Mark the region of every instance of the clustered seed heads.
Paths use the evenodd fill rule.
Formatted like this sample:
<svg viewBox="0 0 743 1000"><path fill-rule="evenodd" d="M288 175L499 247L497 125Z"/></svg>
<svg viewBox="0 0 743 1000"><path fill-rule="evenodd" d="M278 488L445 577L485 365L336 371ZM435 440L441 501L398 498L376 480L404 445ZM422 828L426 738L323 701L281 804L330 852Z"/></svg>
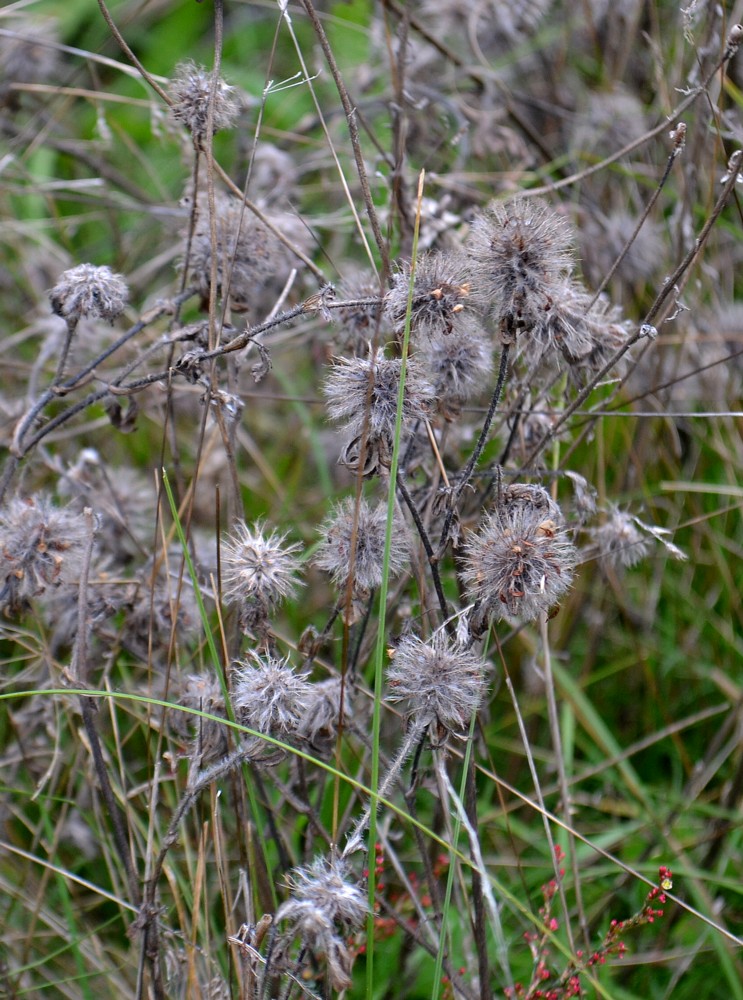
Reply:
<svg viewBox="0 0 743 1000"><path fill-rule="evenodd" d="M557 507L544 490L542 503L535 503L532 496L525 501L503 502L487 515L481 528L467 539L462 562L462 576L470 595L476 602L472 623L476 635L483 629L485 623L512 617L524 622L533 620L554 606L570 585L576 560L576 550L568 536Z"/></svg>
<svg viewBox="0 0 743 1000"><path fill-rule="evenodd" d="M353 498L347 498L339 503L321 529L324 539L317 551L314 560L317 566L329 573L341 597L346 593L350 581L352 599L363 600L382 583L387 517L387 505L383 502L373 507L362 497L358 502ZM408 560L409 546L406 528L400 516L396 514L393 519L389 571L391 576L397 576L405 567Z"/></svg>
<svg viewBox="0 0 743 1000"><path fill-rule="evenodd" d="M298 585L297 574L301 565L297 555L301 548L298 544L286 544L286 535L267 530L260 522L251 527L242 522L236 524L231 534L225 537L223 545L222 566L223 597L226 603L238 605L241 625L245 630L262 628L269 616L284 599L294 594Z"/></svg>
<svg viewBox="0 0 743 1000"><path fill-rule="evenodd" d="M209 115L209 102L213 90L214 74L190 61L178 65L169 89L169 95L172 101L169 113L174 120L183 124L188 128L196 142L201 142L207 135ZM239 104L235 96L234 88L229 86L220 78L216 83L213 96L212 123L213 132L231 128L234 124L239 112Z"/></svg>
<svg viewBox="0 0 743 1000"><path fill-rule="evenodd" d="M62 317L70 324L75 324L81 317L100 318L111 322L123 312L128 299L128 289L125 279L120 275L113 272L110 267L85 263L64 271L57 283L48 293L54 313Z"/></svg>
<svg viewBox="0 0 743 1000"><path fill-rule="evenodd" d="M49 587L78 582L87 530L83 516L69 509L56 508L47 496L13 497L0 512L0 607L12 614L18 614L29 600L43 593Z"/></svg>
<svg viewBox="0 0 743 1000"><path fill-rule="evenodd" d="M414 727L421 728L433 724L447 732L461 734L468 726L473 713L477 711L486 692L486 669L484 663L468 649L463 648L439 631L430 640L425 641L413 635L404 636L397 647L387 672L387 681L392 701L405 703L407 716Z"/></svg>
<svg viewBox="0 0 743 1000"><path fill-rule="evenodd" d="M325 382L324 389L330 418L343 425L350 439L340 460L354 470L358 467L361 454L365 454L364 473L371 476L380 466L389 467L395 428L399 386L402 364L400 358L386 359L382 350L370 351L367 358L338 358ZM414 358L410 358L407 365L402 410L402 428L409 431L415 421L423 421L431 411L433 403L433 388L428 380L420 363Z"/></svg>
<svg viewBox="0 0 743 1000"><path fill-rule="evenodd" d="M292 897L280 906L275 918L276 923L287 922L289 926L286 937L297 938L315 955L324 959L332 987L338 991L351 986L351 974L352 956L347 943L348 934L362 926L368 911L364 894L349 878L347 865L341 860L319 858L308 867L295 869L289 879Z"/></svg>

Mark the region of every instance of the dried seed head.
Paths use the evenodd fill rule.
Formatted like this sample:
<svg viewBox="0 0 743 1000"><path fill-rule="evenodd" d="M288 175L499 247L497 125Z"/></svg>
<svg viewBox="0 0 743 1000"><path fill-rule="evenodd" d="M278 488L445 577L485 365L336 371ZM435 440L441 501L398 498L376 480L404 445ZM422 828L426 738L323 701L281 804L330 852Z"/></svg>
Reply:
<svg viewBox="0 0 743 1000"><path fill-rule="evenodd" d="M296 557L301 548L298 544L285 544L286 535L268 531L261 523L256 523L252 528L243 522L236 524L231 534L225 536L223 544L222 565L223 596L226 603L238 604L243 623L249 627L251 622L267 618L283 599L294 594L298 585L296 575L300 567L300 560Z"/></svg>
<svg viewBox="0 0 743 1000"><path fill-rule="evenodd" d="M208 125L209 101L213 85L213 74L190 60L176 66L176 74L170 85L169 92L172 102L170 114L175 121L185 124L196 141L201 141L206 136ZM239 104L235 96L234 88L229 86L220 78L217 82L213 103L213 132L233 127L239 112Z"/></svg>
<svg viewBox="0 0 743 1000"><path fill-rule="evenodd" d="M505 344L514 343L520 331L528 335L533 328L541 324L552 307L556 291L571 269L573 262L573 248L570 228L564 219L543 202L529 199L517 199L508 203L496 204L474 220L465 248L471 263L473 282L478 298L497 323L501 341Z"/></svg>
<svg viewBox="0 0 743 1000"><path fill-rule="evenodd" d="M313 690L306 673L297 673L287 661L270 657L263 659L256 656L254 664L243 662L236 663L232 687L232 700L238 722L265 735L284 740L296 738L308 706L312 702Z"/></svg>
<svg viewBox="0 0 743 1000"><path fill-rule="evenodd" d="M280 907L276 914L276 923L286 921L290 926L286 937L299 937L303 945L314 954L325 958L328 974L334 989L347 989L351 984L352 956L346 943L349 932L359 929L365 920L368 910L365 896L359 888L348 879L348 870L344 862L334 859L329 861L320 858L306 868L295 868L289 879L292 897Z"/></svg>
<svg viewBox="0 0 743 1000"><path fill-rule="evenodd" d="M531 499L525 502L517 501L501 505L487 516L479 531L470 535L465 547L462 574L470 595L477 601L478 608L472 620L476 630L486 621L496 621L508 616L527 622L549 610L569 587L576 560L575 548L567 535L556 505L549 499L549 506L542 507Z"/></svg>
<svg viewBox="0 0 743 1000"><path fill-rule="evenodd" d="M604 367L611 357L629 338L629 324L622 320L620 311L603 298L592 305L592 296L575 283L566 283L558 296L543 328L545 345L555 347L569 367L572 377L579 382ZM626 364L628 356L624 355L614 367Z"/></svg>
<svg viewBox="0 0 743 1000"><path fill-rule="evenodd" d="M230 307L235 311L256 314L273 306L271 299L280 291L292 271L300 262L280 240L236 199L220 194L215 200L215 212L217 271L217 296L229 296ZM212 277L212 234L206 195L199 192L195 210L196 218L193 235L184 237L184 250L190 251L180 266L187 268L188 280L195 285L204 303L209 302ZM266 213L266 217L295 245L303 251L308 249L307 230L297 217L286 213ZM187 207L192 201L188 196L183 202Z"/></svg>
<svg viewBox="0 0 743 1000"><path fill-rule="evenodd" d="M492 344L474 316L466 316L459 323L456 334L452 336L433 336L426 342L419 345L417 357L425 366L433 386L438 410L448 419L454 419L468 400L478 395L490 382L493 370Z"/></svg>
<svg viewBox="0 0 743 1000"><path fill-rule="evenodd" d="M344 275L339 288L339 299L343 301L360 301L364 303L333 310L333 314L338 320L345 334L345 340L349 349L354 353L365 353L369 342L375 338L382 313L381 293L379 280L371 271L352 270Z"/></svg>
<svg viewBox="0 0 743 1000"><path fill-rule="evenodd" d="M366 452L365 473L373 473L379 465L389 465L394 437L401 366L401 359L386 359L381 348L366 358L338 359L325 382L324 389L330 417L338 423L343 423L351 439L341 459L352 468L357 468L359 455L365 445ZM407 365L403 401L402 424L404 432L417 420L423 420L431 410L434 389L427 379L419 362L414 358L410 358Z"/></svg>
<svg viewBox="0 0 743 1000"><path fill-rule="evenodd" d="M97 266L88 263L79 265L64 272L55 286L48 293L54 313L64 318L68 323L75 323L82 317L101 318L111 322L119 316L125 308L128 297L128 287L123 277L115 273L107 266Z"/></svg>
<svg viewBox="0 0 743 1000"><path fill-rule="evenodd" d="M641 531L635 519L629 514L613 506L608 519L590 533L598 547L600 562L614 569L633 567L648 555L651 549L651 538Z"/></svg>
<svg viewBox="0 0 743 1000"><path fill-rule="evenodd" d="M12 614L17 614L30 599L43 593L47 587L78 582L87 534L86 523L81 515L68 509L59 509L45 496L39 495L26 498L14 497L0 513L0 606Z"/></svg>
<svg viewBox="0 0 743 1000"><path fill-rule="evenodd" d="M290 878L291 894L294 900L310 903L322 912L330 922L346 932L357 929L364 923L368 910L366 897L356 884L349 881L349 869L345 862L338 860L329 860L319 858L306 868L295 868ZM276 919L282 919L282 910L291 905L290 901L279 909Z"/></svg>
<svg viewBox="0 0 743 1000"><path fill-rule="evenodd" d="M474 712L478 709L486 691L485 668L483 662L470 651L452 642L441 632L437 632L427 643L413 635L405 636L399 644L387 672L387 681L390 692L390 700L406 702L407 715L416 726L427 726L433 722L449 732L460 733L466 729Z"/></svg>
<svg viewBox="0 0 743 1000"><path fill-rule="evenodd" d="M388 506L383 502L372 508L362 497L358 502L353 498L347 498L336 506L331 516L320 529L325 538L317 550L314 561L320 568L331 574L334 583L341 595L345 593L351 576L353 598L362 599L382 583L382 576ZM392 543L389 566L390 575L395 576L402 572L408 561L409 547L406 529L400 517L394 516L392 528Z"/></svg>
<svg viewBox="0 0 743 1000"><path fill-rule="evenodd" d="M458 333L461 324L471 313L470 284L466 259L461 255L440 252L423 255L418 259L414 277L411 316L411 330L418 338ZM411 263L405 262L394 276L392 286L385 298L385 314L396 332L403 332L407 312L411 271Z"/></svg>

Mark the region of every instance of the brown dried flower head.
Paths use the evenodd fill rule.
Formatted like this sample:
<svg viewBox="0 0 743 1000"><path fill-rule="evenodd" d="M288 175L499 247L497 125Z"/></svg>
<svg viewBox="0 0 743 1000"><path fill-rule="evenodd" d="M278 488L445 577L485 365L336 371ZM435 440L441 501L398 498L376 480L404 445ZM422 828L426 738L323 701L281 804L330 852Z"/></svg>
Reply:
<svg viewBox="0 0 743 1000"><path fill-rule="evenodd" d="M449 252L434 252L418 257L414 276L410 326L413 334L420 338L451 334L458 331L463 320L471 314L471 283L468 279L467 261L462 255ZM403 330L407 313L411 272L411 262L404 262L394 276L392 286L385 298L385 314L397 333Z"/></svg>

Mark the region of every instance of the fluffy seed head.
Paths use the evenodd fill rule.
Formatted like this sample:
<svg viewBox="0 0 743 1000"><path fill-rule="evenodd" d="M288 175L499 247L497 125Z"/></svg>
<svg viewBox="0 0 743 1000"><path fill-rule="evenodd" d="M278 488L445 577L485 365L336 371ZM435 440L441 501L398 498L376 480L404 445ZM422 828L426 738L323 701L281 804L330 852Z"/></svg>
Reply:
<svg viewBox="0 0 743 1000"><path fill-rule="evenodd" d="M592 531L592 536L598 547L600 559L602 563L615 569L633 567L648 555L652 546L651 538L642 532L631 515L614 507L606 521Z"/></svg>
<svg viewBox="0 0 743 1000"><path fill-rule="evenodd" d="M479 707L486 689L485 664L471 652L452 642L442 632L438 632L427 642L413 635L404 637L397 648L387 673L387 681L391 700L405 702L408 716L417 725L426 726L434 722L449 732L460 733L468 726L472 715Z"/></svg>
<svg viewBox="0 0 743 1000"><path fill-rule="evenodd" d="M301 547L297 544L285 544L286 535L273 531L269 532L260 522L250 527L244 521L236 524L231 534L225 536L222 554L224 598L227 603L241 603L260 604L268 613L284 599L294 593L298 584L296 577L300 564L297 554Z"/></svg>
<svg viewBox="0 0 743 1000"><path fill-rule="evenodd" d="M255 663L239 662L235 665L232 690L232 699L237 720L242 724L263 734L279 739L295 738L313 694L312 686L306 673L297 673L287 661L268 657L264 659L255 657Z"/></svg>
<svg viewBox="0 0 743 1000"><path fill-rule="evenodd" d="M573 252L570 228L563 218L543 202L530 199L516 199L506 203L497 203L474 220L465 248L471 264L474 284L478 297L497 323L500 337L504 344L513 344L521 330L527 334L540 323L552 307L556 289L572 267Z"/></svg>
<svg viewBox="0 0 743 1000"><path fill-rule="evenodd" d="M193 136L195 140L201 140L207 135L209 101L213 83L213 74L190 60L176 66L176 74L170 84L169 95L173 102L170 109L170 115L175 121L185 124ZM239 104L234 95L234 88L230 87L220 78L217 82L213 104L213 131L215 132L232 127L239 112Z"/></svg>
<svg viewBox="0 0 743 1000"><path fill-rule="evenodd" d="M471 305L470 298L471 284L467 277L467 261L460 255L439 252L423 255L418 259L414 279L411 318L411 331L418 337L427 337L457 333L463 320L470 315ZM411 263L405 262L394 276L392 286L385 298L385 314L397 333L403 330L407 311L411 270Z"/></svg>
<svg viewBox="0 0 743 1000"><path fill-rule="evenodd" d="M575 550L559 517L559 511L552 500L544 507L532 498L523 503L517 499L501 505L488 515L479 531L470 535L465 547L462 574L470 595L477 601L478 607L473 617L473 626L476 631L487 621L496 621L508 616L527 622L549 610L569 587L576 560Z"/></svg>
<svg viewBox="0 0 743 1000"><path fill-rule="evenodd" d="M229 296L230 307L236 311L256 314L272 306L275 299L298 260L267 227L243 207L239 200L219 193L215 202L215 212L217 271L217 296ZM211 288L213 244L207 197L199 191L196 203L194 231L190 239L186 234L183 246L190 252L180 266L187 268L188 280L195 285L204 303L209 301ZM308 239L306 229L295 216L281 212L265 213L272 223L295 245L306 252ZM186 197L183 204L190 205L191 199Z"/></svg>
<svg viewBox="0 0 743 1000"><path fill-rule="evenodd" d="M433 385L437 407L447 419L454 419L467 401L481 392L490 382L493 369L492 344L475 318L468 316L460 321L456 334L452 336L433 336L425 343L420 344L417 356L425 366Z"/></svg>
<svg viewBox="0 0 743 1000"><path fill-rule="evenodd" d="M542 324L528 343L544 353L550 348L556 349L567 364L572 377L579 382L583 381L584 376L600 370L615 351L625 343L629 335L628 324L622 320L618 309L614 307L604 297L591 306L593 296L586 292L575 282L566 282L555 297L553 307ZM619 361L620 366L626 361L626 355Z"/></svg>
<svg viewBox="0 0 743 1000"><path fill-rule="evenodd" d="M324 957L331 986L338 990L347 989L351 984L352 956L346 941L350 932L361 928L368 911L365 896L357 886L349 881L347 868L342 861L318 859L309 867L295 869L290 878L291 898L280 907L276 915L276 923L286 922L291 926L286 937L299 937L303 945L316 955Z"/></svg>
<svg viewBox="0 0 743 1000"><path fill-rule="evenodd" d="M372 508L363 497L358 502L353 498L347 498L339 503L321 529L324 539L315 556L315 564L330 574L341 596L346 590L351 575L353 598L362 598L381 584L387 517L387 505L383 502ZM389 567L391 576L397 576L405 567L409 553L408 539L404 524L396 515L392 527L392 542Z"/></svg>
<svg viewBox="0 0 743 1000"><path fill-rule="evenodd" d="M338 359L325 382L324 389L330 417L343 425L352 439L341 459L352 468L357 467L363 436L366 442L366 473L374 472L379 464L389 465L394 436L401 365L401 359L386 359L381 348L366 358ZM415 358L410 358L407 364L402 417L403 430L407 430L417 420L423 420L430 411L433 397L433 388Z"/></svg>
<svg viewBox="0 0 743 1000"><path fill-rule="evenodd" d="M111 322L119 316L125 308L128 297L128 287L123 277L115 273L107 266L97 266L87 263L65 270L55 286L48 293L54 313L62 317L69 322L76 322L82 317L101 318Z"/></svg>
<svg viewBox="0 0 743 1000"><path fill-rule="evenodd" d="M25 498L17 497L11 499L0 513L0 606L13 614L18 613L29 599L41 594L50 586L78 582L87 532L85 522L81 515L70 510L56 508L47 497L40 495Z"/></svg>
<svg viewBox="0 0 743 1000"><path fill-rule="evenodd" d="M312 904L321 911L333 924L346 931L354 930L362 925L366 917L368 910L365 896L357 886L349 881L349 874L347 866L343 861L318 858L308 867L295 869L290 879L292 899ZM277 914L277 920L282 919L282 910L290 904L283 905Z"/></svg>

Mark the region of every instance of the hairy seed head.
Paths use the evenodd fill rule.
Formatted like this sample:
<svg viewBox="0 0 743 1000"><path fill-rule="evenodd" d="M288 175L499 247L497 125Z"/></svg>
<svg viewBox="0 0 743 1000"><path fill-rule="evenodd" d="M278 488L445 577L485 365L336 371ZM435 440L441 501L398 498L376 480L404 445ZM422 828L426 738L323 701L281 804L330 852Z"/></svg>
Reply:
<svg viewBox="0 0 743 1000"><path fill-rule="evenodd" d="M57 283L48 293L54 313L71 322L76 322L82 317L101 318L111 322L123 312L128 298L128 287L123 277L115 273L107 266L97 266L87 263L65 270Z"/></svg>
<svg viewBox="0 0 743 1000"><path fill-rule="evenodd" d="M324 539L317 551L314 561L320 568L331 574L334 583L341 595L345 594L350 575L354 598L362 598L381 584L387 519L387 505L383 502L372 508L363 497L358 502L353 498L347 498L339 503L321 529ZM399 516L394 516L392 530L392 545L389 565L390 575L395 576L402 572L408 560L409 548L405 526Z"/></svg>
<svg viewBox="0 0 743 1000"><path fill-rule="evenodd" d="M306 673L297 673L287 661L268 657L263 659L256 656L254 664L243 662L236 663L232 687L232 699L237 720L242 724L263 734L279 739L296 738L302 720L313 695L312 686Z"/></svg>
<svg viewBox="0 0 743 1000"><path fill-rule="evenodd" d="M49 587L65 583L76 583L80 573L87 530L82 515L71 510L58 508L44 495L12 498L0 512L0 606L14 614L18 613L29 599L41 594Z"/></svg>
<svg viewBox="0 0 743 1000"><path fill-rule="evenodd" d="M298 584L296 577L300 564L297 554L302 547L297 544L286 544L286 535L274 531L268 532L264 525L257 523L250 527L245 522L238 522L232 532L224 538L222 559L223 571L223 597L227 603L253 603L261 605L269 613L284 599L294 593Z"/></svg>
<svg viewBox="0 0 743 1000"><path fill-rule="evenodd" d="M438 410L448 419L454 419L460 412L463 405L471 398L478 395L490 382L493 370L492 344L477 320L471 315L461 320L454 336L432 336L426 343L420 342L417 357L425 366L433 386Z"/></svg>
<svg viewBox="0 0 743 1000"><path fill-rule="evenodd" d="M410 324L412 333L418 338L439 335L457 334L463 321L471 315L470 284L466 259L460 254L437 252L421 256L417 261L413 283L413 292ZM402 332L407 314L411 273L411 264L405 261L394 275L392 285L385 298L385 314L396 332Z"/></svg>
<svg viewBox="0 0 743 1000"><path fill-rule="evenodd" d="M350 879L347 865L342 860L318 858L310 866L294 869L289 879L292 899L280 907L275 920L286 919L288 911L294 901L310 904L323 914L330 923L347 932L359 928L365 920L368 910L366 896Z"/></svg>
<svg viewBox="0 0 743 1000"><path fill-rule="evenodd" d="M570 228L564 219L543 202L524 198L504 203L496 203L474 220L465 248L470 261L477 296L496 322L501 340L505 344L514 343L521 331L528 337L531 330L540 324L552 307L555 292L573 265L573 249Z"/></svg>
<svg viewBox="0 0 743 1000"><path fill-rule="evenodd" d="M592 536L598 547L600 561L605 565L614 568L631 568L647 556L651 548L651 538L642 532L633 516L613 506L607 520L591 532Z"/></svg>
<svg viewBox="0 0 743 1000"><path fill-rule="evenodd" d="M269 305L268 300L278 294L292 271L299 264L298 260L270 229L247 210L238 199L219 194L215 200L215 215L217 274L217 297L228 297L232 310L258 314ZM213 252L212 231L207 196L199 191L196 201L194 232L184 238L184 257L180 266L187 270L188 279L197 289L204 303L208 302L211 290ZM266 212L266 217L295 245L304 251L308 249L307 231L296 216L280 212ZM183 202L188 206L192 201L188 196Z"/></svg>
<svg viewBox="0 0 743 1000"><path fill-rule="evenodd" d="M470 651L449 640L443 632L437 632L428 642L413 635L404 637L396 649L386 676L391 700L405 702L408 716L416 725L423 726L435 723L451 732L460 733L468 726L472 715L479 707L486 689L485 664Z"/></svg>
<svg viewBox="0 0 743 1000"><path fill-rule="evenodd" d="M195 139L201 141L207 134L210 94L212 94L214 78L212 73L189 60L176 66L176 73L170 85L169 95L173 103L170 108L170 115L175 121L185 124ZM233 126L239 112L239 104L234 95L234 88L230 87L221 78L217 80L213 103L213 133Z"/></svg>
<svg viewBox="0 0 743 1000"><path fill-rule="evenodd" d="M349 466L355 467L363 443L366 447L368 467L374 472L378 464L389 464L394 437L399 386L402 363L399 358L387 359L380 348L365 358L338 359L325 381L324 389L330 417L344 426L351 439L343 458ZM416 420L423 420L431 410L433 399L433 388L416 358L409 358L407 365L402 410L402 428L406 432Z"/></svg>
<svg viewBox="0 0 743 1000"><path fill-rule="evenodd" d="M346 866L342 861L317 859L311 866L295 869L290 877L291 898L280 907L276 915L276 923L285 922L290 926L284 938L299 938L303 947L317 956L324 958L331 987L336 990L344 990L351 986L352 955L347 943L349 933L361 927L368 912L365 896L357 886L349 881Z"/></svg>
<svg viewBox="0 0 743 1000"><path fill-rule="evenodd" d="M553 606L569 587L576 560L575 548L568 537L556 506L550 499L550 507L542 508L530 501L501 505L488 515L478 532L471 534L465 546L462 575L470 594L478 603L477 615L484 621L496 621L508 616L524 621L530 621Z"/></svg>

